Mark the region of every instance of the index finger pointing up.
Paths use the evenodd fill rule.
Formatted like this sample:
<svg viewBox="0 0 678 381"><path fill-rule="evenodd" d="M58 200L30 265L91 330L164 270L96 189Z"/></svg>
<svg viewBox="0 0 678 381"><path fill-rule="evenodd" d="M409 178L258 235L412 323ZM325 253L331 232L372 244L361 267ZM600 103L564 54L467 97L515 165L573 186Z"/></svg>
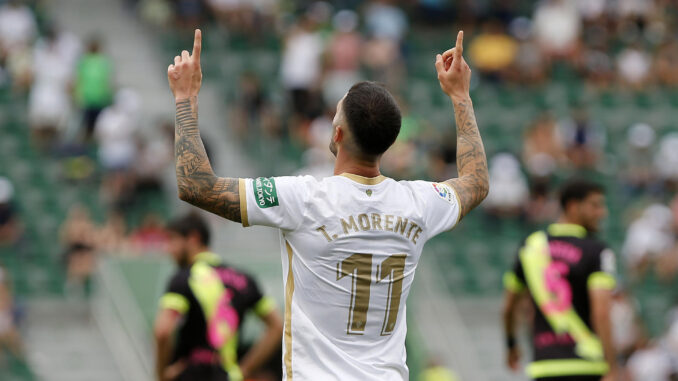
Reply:
<svg viewBox="0 0 678 381"><path fill-rule="evenodd" d="M192 58L199 62L200 60L201 49L202 39L201 30L196 28L194 38L194 44L192 54Z"/></svg>
<svg viewBox="0 0 678 381"><path fill-rule="evenodd" d="M455 61L459 62L461 59L463 51L463 39L464 33L463 31L459 31L457 37L455 49L454 56Z"/></svg>

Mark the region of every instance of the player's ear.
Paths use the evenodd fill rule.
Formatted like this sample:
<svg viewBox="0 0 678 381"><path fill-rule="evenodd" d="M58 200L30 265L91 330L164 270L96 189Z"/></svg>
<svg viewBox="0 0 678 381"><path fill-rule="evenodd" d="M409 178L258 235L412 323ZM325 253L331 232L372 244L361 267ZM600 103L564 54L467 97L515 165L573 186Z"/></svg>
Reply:
<svg viewBox="0 0 678 381"><path fill-rule="evenodd" d="M336 125L334 128L333 138L333 142L336 143L341 143L343 140L345 135L344 128L344 127L340 125Z"/></svg>

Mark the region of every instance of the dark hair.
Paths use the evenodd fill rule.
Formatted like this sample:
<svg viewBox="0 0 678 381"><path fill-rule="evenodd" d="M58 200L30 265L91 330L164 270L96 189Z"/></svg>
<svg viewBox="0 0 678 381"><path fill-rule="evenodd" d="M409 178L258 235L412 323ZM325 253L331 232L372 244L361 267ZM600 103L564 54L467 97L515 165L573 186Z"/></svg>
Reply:
<svg viewBox="0 0 678 381"><path fill-rule="evenodd" d="M373 82L359 82L352 86L348 92L343 102L343 111L348 127L354 136L359 149L365 154L375 156L384 153L394 142L397 137L401 127L401 115L400 110L394 98L383 85Z"/></svg>
<svg viewBox="0 0 678 381"><path fill-rule="evenodd" d="M581 201L588 197L591 193L604 193L604 189L602 185L591 181L580 179L575 179L568 182L561 187L560 196L560 203L562 208L565 209L566 205L571 201Z"/></svg>
<svg viewBox="0 0 678 381"><path fill-rule="evenodd" d="M191 213L173 220L168 224L167 229L171 232L175 232L183 237L187 237L192 233L199 233L201 243L206 246L209 245L210 237L210 231L204 219L197 214Z"/></svg>

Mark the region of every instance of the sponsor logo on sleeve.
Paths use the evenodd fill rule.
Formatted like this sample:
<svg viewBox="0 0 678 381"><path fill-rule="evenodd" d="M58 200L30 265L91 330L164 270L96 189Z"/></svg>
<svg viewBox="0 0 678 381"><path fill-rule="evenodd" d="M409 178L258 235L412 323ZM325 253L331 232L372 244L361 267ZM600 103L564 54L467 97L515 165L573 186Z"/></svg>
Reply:
<svg viewBox="0 0 678 381"><path fill-rule="evenodd" d="M261 177L253 180L253 190L256 202L259 207L263 209L278 206L279 202L274 178L265 178Z"/></svg>
<svg viewBox="0 0 678 381"><path fill-rule="evenodd" d="M455 200L454 192L448 185L440 183L431 183L436 193L443 199L452 204L456 201Z"/></svg>

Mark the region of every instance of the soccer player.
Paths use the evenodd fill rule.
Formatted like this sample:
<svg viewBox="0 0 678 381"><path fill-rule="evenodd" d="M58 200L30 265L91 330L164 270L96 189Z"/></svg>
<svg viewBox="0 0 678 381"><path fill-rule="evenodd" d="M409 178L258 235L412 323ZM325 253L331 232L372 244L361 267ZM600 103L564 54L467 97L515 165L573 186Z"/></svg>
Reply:
<svg viewBox="0 0 678 381"><path fill-rule="evenodd" d="M613 381L618 376L610 324L611 293L615 285L615 255L601 242L592 235L598 231L600 222L607 214L603 189L597 184L574 179L562 188L560 198L562 214L558 222L549 226L546 230L533 233L523 243L512 271L506 273L504 280L506 293L503 317L507 349L507 364L513 371L518 371L520 356L514 333L514 319L521 295L529 295L534 305L533 340L533 361L527 368L527 374L535 380L582 381L605 380Z"/></svg>
<svg viewBox="0 0 678 381"><path fill-rule="evenodd" d="M175 156L179 196L183 200L243 225L264 225L280 229L285 297L285 321L283 339L283 367L286 380L357 380L364 381L409 380L405 349L406 324L405 304L424 243L435 235L451 229L486 197L489 188L486 158L469 94L471 71L462 56L463 32L458 33L456 47L436 56L435 65L441 87L453 103L457 129L457 163L460 177L440 183L417 181L397 181L380 175L380 157L395 141L401 127L401 113L393 97L383 86L369 82L356 83L337 105L330 148L336 158L334 175L319 181L310 176L245 179L217 177L212 170L199 136L197 98L202 80L200 66L201 32L196 30L192 56L185 50L168 69L169 82L176 101Z"/></svg>
<svg viewBox="0 0 678 381"><path fill-rule="evenodd" d="M204 221L197 215L189 215L172 222L169 226L171 237L171 253L179 269L169 282L167 292L161 297L160 310L155 321L156 353L156 372L158 381L229 381L240 380L251 375L279 349L282 335L282 320L272 299L262 295L257 284L251 277L223 263L219 256L209 251L209 230ZM239 362L237 352L239 343L238 332L246 312L251 310L264 322L266 329L255 344ZM170 340L176 333L176 342Z"/></svg>

